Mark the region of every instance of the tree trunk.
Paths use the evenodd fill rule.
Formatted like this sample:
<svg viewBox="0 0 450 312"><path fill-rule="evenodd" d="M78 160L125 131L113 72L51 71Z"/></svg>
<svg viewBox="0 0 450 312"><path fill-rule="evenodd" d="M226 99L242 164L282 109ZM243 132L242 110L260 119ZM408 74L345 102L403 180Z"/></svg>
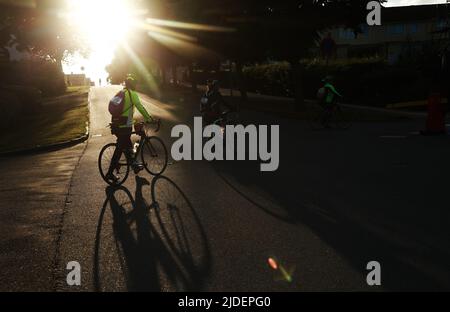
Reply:
<svg viewBox="0 0 450 312"><path fill-rule="evenodd" d="M171 73L173 84L173 85L177 85L177 73L176 66L174 65L172 66L171 67Z"/></svg>
<svg viewBox="0 0 450 312"><path fill-rule="evenodd" d="M197 83L196 78L194 72L193 64L191 63L189 66L189 80L191 84L192 90L194 92L198 91L197 90Z"/></svg>
<svg viewBox="0 0 450 312"><path fill-rule="evenodd" d="M238 89L239 89L241 96L241 100L243 101L247 101L248 99L247 89L246 87L245 80L243 74L243 66L241 61L237 61L236 64L236 72Z"/></svg>
<svg viewBox="0 0 450 312"><path fill-rule="evenodd" d="M166 85L166 70L165 66L162 66L160 70L161 74L161 85L163 89Z"/></svg>
<svg viewBox="0 0 450 312"><path fill-rule="evenodd" d="M55 56L55 60L59 70L60 70L61 73L63 73L63 64L62 64L64 53L63 51L57 51Z"/></svg>
<svg viewBox="0 0 450 312"><path fill-rule="evenodd" d="M298 111L302 111L304 108L304 96L302 80L302 73L303 69L298 59L292 59L291 61L290 59L291 71L291 76L294 94L295 104L295 110Z"/></svg>
<svg viewBox="0 0 450 312"><path fill-rule="evenodd" d="M61 94L65 92L67 87L66 83L65 74L64 74L62 61L63 61L64 52L60 51L59 50L56 54L55 58L56 64L58 67L58 77L54 77L55 81L53 84L54 88L53 92L56 94Z"/></svg>

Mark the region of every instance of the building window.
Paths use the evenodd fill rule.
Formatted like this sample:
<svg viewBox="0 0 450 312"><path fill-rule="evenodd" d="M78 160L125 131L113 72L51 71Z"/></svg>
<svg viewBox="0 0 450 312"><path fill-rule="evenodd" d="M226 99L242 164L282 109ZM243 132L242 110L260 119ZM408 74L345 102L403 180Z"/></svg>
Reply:
<svg viewBox="0 0 450 312"><path fill-rule="evenodd" d="M340 29L339 30L339 38L343 39L347 39L347 40L351 39L355 39L354 31L352 29L348 29L342 28Z"/></svg>
<svg viewBox="0 0 450 312"><path fill-rule="evenodd" d="M388 25L387 32L388 30L388 34L393 35L399 35L404 33L405 29L404 25L402 24L395 24L393 25Z"/></svg>
<svg viewBox="0 0 450 312"><path fill-rule="evenodd" d="M366 36L367 34L368 36L368 25L366 24L362 24L361 23L360 28L362 35Z"/></svg>
<svg viewBox="0 0 450 312"><path fill-rule="evenodd" d="M418 31L418 24L414 23L413 23L409 25L409 32L412 33L417 33Z"/></svg>
<svg viewBox="0 0 450 312"><path fill-rule="evenodd" d="M438 21L436 23L436 28L437 30L441 30L445 28L447 25L447 21L448 20L440 18L442 19L438 19Z"/></svg>

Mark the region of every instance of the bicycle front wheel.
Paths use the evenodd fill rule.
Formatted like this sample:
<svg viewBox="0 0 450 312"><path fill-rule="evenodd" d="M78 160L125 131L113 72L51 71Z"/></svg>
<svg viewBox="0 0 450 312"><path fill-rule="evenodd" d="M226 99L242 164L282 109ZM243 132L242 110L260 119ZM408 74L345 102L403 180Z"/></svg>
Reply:
<svg viewBox="0 0 450 312"><path fill-rule="evenodd" d="M98 165L101 177L107 183L112 186L119 186L123 184L126 180L128 176L129 172L129 166L125 156L122 152L121 158L115 168L113 168L112 175L116 178L107 177L108 171L109 171L114 152L115 152L117 145L116 143L111 143L104 146L101 151L99 155L98 161Z"/></svg>
<svg viewBox="0 0 450 312"><path fill-rule="evenodd" d="M147 172L155 176L161 175L165 170L167 166L168 160L168 155L166 147L162 140L157 137L153 136L147 138L144 143L141 152L142 161Z"/></svg>

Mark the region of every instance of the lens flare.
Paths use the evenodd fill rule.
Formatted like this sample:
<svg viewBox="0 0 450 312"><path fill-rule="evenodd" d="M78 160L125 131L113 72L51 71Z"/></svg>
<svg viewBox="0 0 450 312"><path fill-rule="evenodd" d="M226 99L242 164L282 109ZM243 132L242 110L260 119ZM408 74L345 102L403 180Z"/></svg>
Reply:
<svg viewBox="0 0 450 312"><path fill-rule="evenodd" d="M276 281L284 281L290 283L293 281L293 274L295 269L294 267L290 268L287 268L283 266L280 262L271 257L269 258L268 259L268 263L270 267L278 273L278 274L275 278Z"/></svg>
<svg viewBox="0 0 450 312"><path fill-rule="evenodd" d="M212 32L234 32L235 30L234 28L218 26L190 23L174 21L157 19L151 18L147 18L146 21L149 24L159 26L174 28L203 31Z"/></svg>
<svg viewBox="0 0 450 312"><path fill-rule="evenodd" d="M277 260L272 259L274 258L269 258L268 261L269 264L272 269L276 270L278 269L278 265L276 261Z"/></svg>

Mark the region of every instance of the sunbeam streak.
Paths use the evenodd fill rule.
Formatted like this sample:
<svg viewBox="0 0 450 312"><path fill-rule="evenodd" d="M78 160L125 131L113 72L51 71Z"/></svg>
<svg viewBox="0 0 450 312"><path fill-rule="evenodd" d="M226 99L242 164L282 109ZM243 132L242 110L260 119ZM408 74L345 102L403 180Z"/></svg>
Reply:
<svg viewBox="0 0 450 312"><path fill-rule="evenodd" d="M178 32L157 26L143 23L138 26L149 31L150 32L163 34L171 37L176 38L187 41L193 42L197 42L197 38Z"/></svg>
<svg viewBox="0 0 450 312"><path fill-rule="evenodd" d="M184 41L180 39L165 35L165 34L154 32L148 32L148 35L163 45L180 55L187 56L198 56L200 55L218 58L220 55L213 51L188 41Z"/></svg>
<svg viewBox="0 0 450 312"><path fill-rule="evenodd" d="M218 26L200 24L180 22L176 21L163 20L159 19L147 18L146 21L148 24L153 25L166 27L183 29L194 30L214 32L234 32L235 30L234 28Z"/></svg>
<svg viewBox="0 0 450 312"><path fill-rule="evenodd" d="M123 42L122 46L127 54L128 54L133 63L135 64L137 69L147 85L154 94L158 97L160 96L160 91L154 78L150 72L147 69L143 63L140 59L132 49L126 42Z"/></svg>

